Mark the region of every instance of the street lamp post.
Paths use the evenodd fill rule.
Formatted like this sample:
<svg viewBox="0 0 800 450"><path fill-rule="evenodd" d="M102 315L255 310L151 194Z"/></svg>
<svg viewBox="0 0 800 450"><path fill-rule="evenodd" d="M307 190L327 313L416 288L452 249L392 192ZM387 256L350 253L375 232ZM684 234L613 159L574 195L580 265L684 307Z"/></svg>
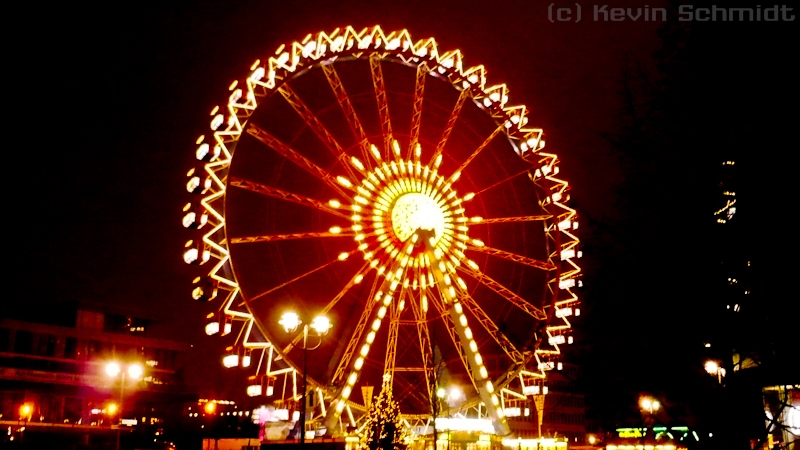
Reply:
<svg viewBox="0 0 800 450"><path fill-rule="evenodd" d="M143 366L137 363L132 363L127 366L127 370L123 370L119 362L111 362L106 365L105 371L107 375L112 378L120 377L120 387L119 404L117 411L119 422L117 426L116 444L115 446L116 450L120 450L120 439L122 420L122 415L124 400L124 391L126 379L126 376L132 379L137 380L141 378L143 373Z"/></svg>
<svg viewBox="0 0 800 450"><path fill-rule="evenodd" d="M279 322L284 328L287 333L294 333L301 324L303 324L303 343L302 347L303 352L302 363L302 389L301 400L300 423L300 449L304 448L305 434L306 406L307 378L307 355L308 351L316 349L321 345L322 337L327 333L331 326L329 319L325 316L318 316L314 318L310 324L303 322L295 312L286 312L281 318ZM308 346L309 327L316 332L319 341L316 345L310 348Z"/></svg>
<svg viewBox="0 0 800 450"><path fill-rule="evenodd" d="M653 399L649 397L643 397L640 401L640 405L642 409L652 414L658 411L660 407L660 404L658 400Z"/></svg>
<svg viewBox="0 0 800 450"><path fill-rule="evenodd" d="M659 401L653 398L649 397L642 397L639 404L643 411L649 413L651 425L655 425L655 421L652 416L659 410L661 406ZM645 427L642 431L642 441L643 441L647 431L646 420L644 423Z"/></svg>
<svg viewBox="0 0 800 450"><path fill-rule="evenodd" d="M442 402L446 396L446 390L442 387L438 387L435 393L435 404L433 413L434 417L433 424L433 449L438 450L438 431L436 421L439 417L442 407ZM448 438L449 441L449 435Z"/></svg>
<svg viewBox="0 0 800 450"><path fill-rule="evenodd" d="M717 362L712 360L707 360L704 366L706 372L713 376L716 375L718 379L718 383L722 384L722 379L725 375L726 372L724 368L720 367L720 366Z"/></svg>
<svg viewBox="0 0 800 450"><path fill-rule="evenodd" d="M24 436L24 432L26 428L27 423L30 422L31 418L34 408L30 403L25 403L19 407L19 416L17 432L21 442Z"/></svg>
<svg viewBox="0 0 800 450"><path fill-rule="evenodd" d="M448 421L451 417L451 412L453 408L459 406L465 400L464 391L459 387L454 385L446 389L443 387L438 387L435 393L436 401L436 406L434 410L433 426L434 442L434 449L438 449L438 430L436 422L441 412L443 402L448 405L448 412L447 417ZM449 449L451 444L452 424L448 422L447 431L447 449Z"/></svg>

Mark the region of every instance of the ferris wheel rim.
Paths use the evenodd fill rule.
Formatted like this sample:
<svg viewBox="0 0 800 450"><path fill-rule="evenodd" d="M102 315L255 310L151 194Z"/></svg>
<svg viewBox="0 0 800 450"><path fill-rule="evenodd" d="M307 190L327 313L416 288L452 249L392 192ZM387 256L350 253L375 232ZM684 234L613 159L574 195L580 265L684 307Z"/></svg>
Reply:
<svg viewBox="0 0 800 450"><path fill-rule="evenodd" d="M468 75L464 76L465 72L461 66L460 53L445 53L445 57L440 57L437 50L435 58L421 59L417 55L418 50L414 50L410 54L401 52L395 53L388 52L381 57L381 60L396 62L414 67L418 67L422 64L430 64L432 67L431 71L436 77L447 81L457 89L459 89L458 83L461 83L462 91L469 89L473 94L473 101L483 100L484 105L492 105L483 107L499 124L505 127L502 134L507 138L512 147L523 160L526 155L535 155L536 158L551 159L550 168L555 162L555 155L544 154L539 146L543 146L541 139L541 130L536 129L526 130L523 125L517 126L517 124L522 123L526 120L524 106L520 109L517 107L505 107L507 101L505 86L502 85L497 89L492 88L484 89L485 83L485 78L483 73L477 79L470 83ZM289 56L295 67L300 67L301 71L296 72L287 70L287 73L294 73L293 77L283 77L282 82L273 82L267 95L275 95L281 87L287 83L292 79L301 76L305 71L317 66L321 67L327 64L332 64L339 59L343 60L347 58L360 59L365 59L361 56L356 56L355 54L345 55L345 53L337 54L330 58L322 59L322 55L304 54L305 50L300 49L298 54L303 57L297 59L298 53L296 51L293 56ZM569 216L570 219L574 217L574 212L556 199L552 198L549 204L543 208L551 213L551 218L548 223L547 227L556 229L553 237L555 242L556 248L561 248L561 234L558 225L564 215ZM401 32L396 32L397 37L392 37L396 33L391 33L387 36L378 26L374 28L362 31L360 35L350 28L340 35L347 37L349 32L351 36L368 36L372 36L369 41L373 44L382 40L387 43L396 39L406 39L402 37L407 35L407 39L398 45L403 46L406 41L413 50L415 43L410 42L410 37L405 31ZM224 226L224 217L216 217L223 224L221 232L226 233L225 238L225 242L221 245L217 242L213 242L214 246L218 250L224 250L219 252L220 256L220 262L225 262L231 266L232 272L231 276L225 279L230 282L230 285L235 286L234 292L239 292L238 296L242 296L235 274L234 262L230 258L230 249L228 246L230 242L227 235L227 227ZM273 81L279 77L273 68L288 69L285 65L286 61L280 62L288 52L281 53L280 49L276 54L280 54L279 58L270 58L264 67L273 67L268 71L265 69L261 75L262 78L266 72L270 76L274 76ZM506 383L501 386L502 388L522 371L524 370L526 363L536 356L535 352L530 352L523 363L517 365L515 369L506 376ZM229 128L238 128L236 131L241 135L248 126L247 120L241 121L232 118L237 117L236 111L230 117L229 121L238 122L231 125L229 122ZM249 98L254 88L260 86L256 76L260 67L256 63L252 69L254 74L246 81L251 90L248 91ZM250 324L249 332L254 322L261 330L261 334L269 335L263 329L267 327L260 323L260 319L250 311L250 318L246 317L246 312L242 318ZM550 304L551 308L547 315L547 324L552 320L556 308L557 296L558 290L551 289L554 293ZM318 34L316 38L318 43L327 39L331 44L338 38L335 32L329 35L322 33ZM546 175L540 173L539 177L540 183L547 184L552 192L552 186L560 184L549 179ZM219 183L223 180L217 180L222 192L223 197L230 186L231 180L229 177L224 183ZM556 273L555 279L560 282L562 279L558 264L554 264ZM493 102L491 98L497 91L501 92L500 96L497 102ZM224 150L227 155L229 165L232 158L233 151ZM378 50L378 45L373 48L368 46L359 50L367 51ZM459 72L461 73L461 78L453 81L450 77ZM284 358L292 368L299 369L291 362L291 358ZM562 183L561 190L556 192L560 195L566 188L566 183ZM537 339L536 346L540 343L544 336L540 334ZM312 382L321 387L325 386L312 378ZM428 42L433 44L433 48L436 49L435 41L429 38ZM211 201L206 201L206 207L213 210L210 206ZM538 147L531 148L527 143L533 143ZM266 87L269 85L269 80L265 83L260 83ZM247 111L249 108L239 108L240 111L243 110ZM249 303L245 300L248 310L250 309ZM513 116L517 118L516 123L512 120ZM255 94L251 97L255 104ZM205 241L211 233L203 237ZM577 272L569 274L573 278ZM282 355L280 348L275 350ZM545 163L541 168L548 167ZM216 134L215 136L219 142L219 138ZM452 65L448 68L444 65ZM302 59L307 58L304 63ZM205 243L213 244L210 241ZM215 269L218 275L219 270ZM342 40L346 43L346 38ZM359 45L363 41L359 40ZM469 68L466 73L470 73ZM479 91L481 95L476 95ZM553 255L549 255L551 260ZM238 97L241 98L241 92ZM245 335L245 344L247 339ZM235 104L235 100L231 102ZM238 135L234 137L238 139ZM221 276L218 278L226 278ZM536 169L537 172L541 169Z"/></svg>

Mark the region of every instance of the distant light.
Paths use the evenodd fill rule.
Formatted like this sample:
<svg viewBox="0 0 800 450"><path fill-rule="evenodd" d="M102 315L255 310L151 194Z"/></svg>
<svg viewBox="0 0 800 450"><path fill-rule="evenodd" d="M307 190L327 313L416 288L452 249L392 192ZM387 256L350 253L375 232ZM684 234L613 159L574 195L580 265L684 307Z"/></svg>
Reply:
<svg viewBox="0 0 800 450"><path fill-rule="evenodd" d="M239 365L239 358L238 354L234 353L233 354L229 354L223 357L223 366L227 368L235 367Z"/></svg>
<svg viewBox="0 0 800 450"><path fill-rule="evenodd" d="M568 289L573 287L577 284L575 279L565 279L559 281L559 289Z"/></svg>
<svg viewBox="0 0 800 450"><path fill-rule="evenodd" d="M494 429L491 420L486 418L462 418L458 417L450 418L444 418L440 417L435 419L436 428L440 430L459 431L484 432L482 433L494 434ZM516 448L516 446L512 444L511 448ZM513 443L517 443L515 439Z"/></svg>
<svg viewBox="0 0 800 450"><path fill-rule="evenodd" d="M33 408L30 404L26 403L21 406L19 412L20 410L20 416L24 417L23 418L27 417L29 419L32 413Z"/></svg>
<svg viewBox="0 0 800 450"><path fill-rule="evenodd" d="M183 255L184 261L188 264L202 264L206 262L210 259L210 251L201 240L196 243L190 239L185 245L186 250Z"/></svg>
<svg viewBox="0 0 800 450"><path fill-rule="evenodd" d="M325 335L331 327L330 320L325 316L318 316L313 319L311 326L319 335Z"/></svg>
<svg viewBox="0 0 800 450"><path fill-rule="evenodd" d="M189 248L184 254L184 261L188 264L190 264L196 261L197 259L198 254L198 250L194 248Z"/></svg>
<svg viewBox="0 0 800 450"><path fill-rule="evenodd" d="M248 385L246 391L247 395L253 397L262 395L262 386L259 384Z"/></svg>
<svg viewBox="0 0 800 450"><path fill-rule="evenodd" d="M143 368L140 364L134 363L135 364L131 364L128 368L128 375L130 378L137 379L141 378L141 377L143 373Z"/></svg>
<svg viewBox="0 0 800 450"><path fill-rule="evenodd" d="M648 412L652 413L656 411L660 408L660 403L656 400L649 397L642 397L640 401L640 405L643 410L647 410Z"/></svg>
<svg viewBox="0 0 800 450"><path fill-rule="evenodd" d="M107 375L111 377L116 377L121 371L119 364L115 362L112 362L107 364L105 370Z"/></svg>
<svg viewBox="0 0 800 450"><path fill-rule="evenodd" d="M460 387L456 386L451 386L448 391L448 403L452 406L455 402L459 402L465 400L465 395L463 391Z"/></svg>
<svg viewBox="0 0 800 450"><path fill-rule="evenodd" d="M529 385L523 387L523 394L528 395L538 395L540 391L540 387L537 385Z"/></svg>
<svg viewBox="0 0 800 450"><path fill-rule="evenodd" d="M283 326L286 332L293 332L297 329L301 322L298 315L293 312L284 313L278 323Z"/></svg>

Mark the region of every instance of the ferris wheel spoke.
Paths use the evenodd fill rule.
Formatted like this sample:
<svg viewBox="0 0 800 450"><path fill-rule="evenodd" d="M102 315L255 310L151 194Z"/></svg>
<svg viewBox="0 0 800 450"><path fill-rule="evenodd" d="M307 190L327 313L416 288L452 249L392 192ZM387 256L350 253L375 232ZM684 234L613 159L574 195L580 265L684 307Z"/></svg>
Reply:
<svg viewBox="0 0 800 450"><path fill-rule="evenodd" d="M330 153L333 154L347 172L350 177L356 178L356 174L350 166L348 162L348 156L344 151L340 145L327 129L301 99L291 88L287 82L278 89L278 90L287 102L293 108L309 127L324 144Z"/></svg>
<svg viewBox="0 0 800 450"><path fill-rule="evenodd" d="M321 211L324 211L342 218L349 220L349 217L341 212L318 200L303 196L276 188L245 180L236 178L232 178L230 182L230 186L244 189L261 194L307 206L313 207Z"/></svg>
<svg viewBox="0 0 800 450"><path fill-rule="evenodd" d="M422 362L422 370L424 374L426 382L426 387L428 391L428 398L433 398L433 393L431 379L431 371L433 367L432 344L427 321L425 316L426 312L421 305L418 305L413 296L410 303L416 324L417 334ZM425 292L424 291L421 291L419 297L421 303ZM427 302L427 298L424 300Z"/></svg>
<svg viewBox="0 0 800 450"><path fill-rule="evenodd" d="M322 168L295 150L255 124L251 123L247 130L248 133L289 160L302 169L324 182L327 186L341 195L350 196L337 183L334 176L329 171Z"/></svg>
<svg viewBox="0 0 800 450"><path fill-rule="evenodd" d="M337 258L310 270L298 276L283 283L258 294L252 297L249 297L249 303L253 303L253 302L262 298L274 292L300 280L318 271L326 268L341 260L337 257ZM242 302L242 307L244 304Z"/></svg>
<svg viewBox="0 0 800 450"><path fill-rule="evenodd" d="M431 294L430 299L441 318L443 322L454 347L458 353L463 366L470 378L472 385L476 387L475 380L467 355L462 348L461 341L450 314L437 296Z"/></svg>
<svg viewBox="0 0 800 450"><path fill-rule="evenodd" d="M504 414L499 405L499 400L495 391L488 372L471 330L468 325L468 320L458 296L458 288L466 291L467 287L463 279L455 274L455 267L447 264L441 259L442 253L438 247L435 252L433 248L434 243L432 239L425 239L426 256L430 259L430 267L443 305L446 305L447 314L454 328L458 339L453 342L466 357L466 364L465 368L470 377L473 386L478 396L475 401L481 401L486 406L488 415L495 424L497 433L505 436L511 432L504 418Z"/></svg>
<svg viewBox="0 0 800 450"><path fill-rule="evenodd" d="M507 178L503 179L476 192L476 195L479 195L493 188L503 184L510 181L519 176L526 173L529 173L529 169L526 168L514 174L507 177Z"/></svg>
<svg viewBox="0 0 800 450"><path fill-rule="evenodd" d="M488 145L499 133L503 131L504 127L503 125L500 125L476 148L470 156L466 158L459 168L454 172L453 171L453 175L460 174Z"/></svg>
<svg viewBox="0 0 800 450"><path fill-rule="evenodd" d="M325 420L326 426L330 429L334 428L350 396L368 356L386 313L392 305L392 301L395 297L395 291L399 285L398 281L391 281L387 276L380 285L376 294L368 302L379 306L376 316L372 323L371 329L365 338L361 340L360 335L363 335L365 322L359 324L360 330L356 330L353 336L359 334L359 338L354 340L361 343L359 354L352 365L344 387L338 393L332 401L332 408L328 412ZM391 267L392 271L396 270L401 264L396 263ZM352 349L347 360L353 356ZM362 313L362 321L364 316Z"/></svg>
<svg viewBox="0 0 800 450"><path fill-rule="evenodd" d="M501 331L492 318L490 318L468 293L462 292L459 296L460 300L467 308L476 317L478 321L488 333L509 357L513 362L517 363L522 362L524 358L522 354Z"/></svg>
<svg viewBox="0 0 800 450"><path fill-rule="evenodd" d="M547 271L556 269L552 263L537 260L502 250L484 246L476 246L472 245L467 249L481 252L490 255L499 257L511 261Z"/></svg>
<svg viewBox="0 0 800 450"><path fill-rule="evenodd" d="M470 96L470 89L463 89L460 94L456 103L451 113L435 151L431 159L431 162L436 161L439 156L441 155L459 116L466 99Z"/></svg>
<svg viewBox="0 0 800 450"><path fill-rule="evenodd" d="M546 313L541 309L532 305L527 301L515 293L485 274L478 270L467 268L462 266L458 269L476 280L507 300L511 303L538 320L546 320Z"/></svg>
<svg viewBox="0 0 800 450"><path fill-rule="evenodd" d="M552 219L553 215L548 214L544 215L540 215L522 216L499 218L493 218L489 219L481 218L473 218L470 222L471 225L489 224L496 223L501 223L524 222L532 221L547 220Z"/></svg>
<svg viewBox="0 0 800 450"><path fill-rule="evenodd" d="M397 384L401 388L397 394L392 393L398 401L403 401L409 398L411 398L422 404L429 404L431 397L427 397L420 391L419 386L406 380L400 379ZM394 389L398 389L396 385Z"/></svg>
<svg viewBox="0 0 800 450"><path fill-rule="evenodd" d="M389 379L390 387L394 380L394 370L396 363L397 344L400 321L401 305L404 300L404 296L405 290L402 290L399 299L400 301L395 303L390 309L390 318L388 338L384 366L384 376L389 375Z"/></svg>
<svg viewBox="0 0 800 450"><path fill-rule="evenodd" d="M332 63L330 64L322 64L321 67L326 78L336 98L352 132L362 152L362 159L367 168L371 170L370 153L369 143L360 121L345 89L341 80Z"/></svg>
<svg viewBox="0 0 800 450"><path fill-rule="evenodd" d="M425 81L428 72L427 65L423 63L418 66L417 65L415 87L413 101L413 109L410 133L410 140L408 150L407 158L409 161L419 141L419 136L421 121L424 92Z"/></svg>
<svg viewBox="0 0 800 450"><path fill-rule="evenodd" d="M341 232L337 233L331 232L308 232L304 233L298 233L254 236L230 238L230 244L254 243L302 239L332 237L349 237L354 236L354 232Z"/></svg>
<svg viewBox="0 0 800 450"><path fill-rule="evenodd" d="M401 314L407 297L407 290L399 286L396 286L401 288L397 298L389 308L390 312L389 331L387 341L387 345L384 366L384 377L389 377L390 387L394 377L394 370L396 362L397 344ZM405 276L405 266L400 267L400 274L397 278L401 281ZM394 263L393 270L402 264Z"/></svg>
<svg viewBox="0 0 800 450"><path fill-rule="evenodd" d="M384 152L387 157L391 157L392 150L393 136L389 112L384 79L380 63L380 57L373 55L369 59L372 78L378 107L378 111L384 143Z"/></svg>
<svg viewBox="0 0 800 450"><path fill-rule="evenodd" d="M350 339L336 369L332 378L333 383L336 384L343 376L355 352L357 346L360 341L367 323L372 316L372 312L377 303L372 301L367 301L354 331L351 335ZM376 295L380 280L376 277L372 288L368 298L373 299Z"/></svg>

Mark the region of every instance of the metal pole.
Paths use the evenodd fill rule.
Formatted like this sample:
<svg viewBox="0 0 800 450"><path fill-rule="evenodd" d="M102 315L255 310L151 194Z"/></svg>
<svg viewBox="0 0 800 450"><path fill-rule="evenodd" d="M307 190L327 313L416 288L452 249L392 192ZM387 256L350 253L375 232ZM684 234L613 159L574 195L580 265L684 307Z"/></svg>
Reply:
<svg viewBox="0 0 800 450"><path fill-rule="evenodd" d="M300 425L300 450L304 449L305 433L306 409L307 376L307 355L308 351L307 347L308 325L304 325L303 334L303 368L302 387Z"/></svg>
<svg viewBox="0 0 800 450"><path fill-rule="evenodd" d="M122 371L120 385L120 402L118 410L118 420L116 438L116 450L120 450L120 439L122 419L123 403L124 395L125 375L125 371Z"/></svg>

